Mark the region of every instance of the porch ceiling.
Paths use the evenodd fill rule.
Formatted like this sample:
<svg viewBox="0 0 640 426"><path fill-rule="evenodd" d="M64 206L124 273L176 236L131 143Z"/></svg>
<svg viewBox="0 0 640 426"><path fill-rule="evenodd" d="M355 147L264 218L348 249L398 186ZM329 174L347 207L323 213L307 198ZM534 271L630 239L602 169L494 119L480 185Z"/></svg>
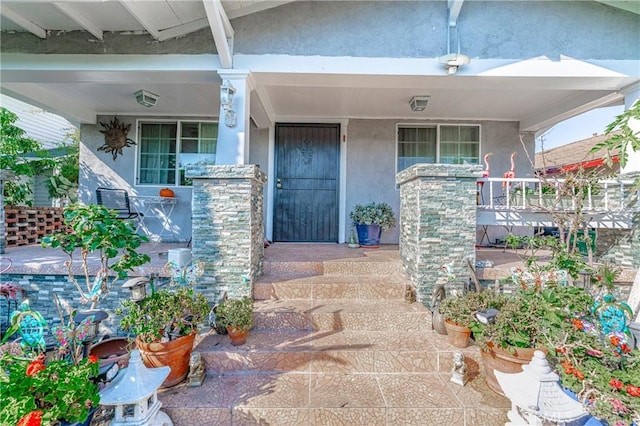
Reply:
<svg viewBox="0 0 640 426"><path fill-rule="evenodd" d="M261 128L273 121L332 120L347 118L498 120L520 121L522 131L542 131L559 121L593 108L623 102L620 90L638 81L637 70L624 70L629 64L618 64L615 72L606 64L600 66L572 60L528 62L474 60L455 75L449 76L435 58L415 59L327 58L276 58L266 63L264 58L234 55L234 68L252 70L253 89L250 115ZM75 123L96 123L96 115L107 114L150 116L185 116L214 117L218 116L220 79L217 73L232 58L228 55L135 56L131 55L78 58L84 55L48 55L44 64L40 55L3 55L0 76L0 89L3 93L59 114ZM158 40L179 36L211 26L217 46L234 33L227 20L284 4L290 1L242 0L160 0L154 1L114 0L1 0L0 25L1 30L25 30L44 38L51 31L86 30L98 37L105 31L149 33ZM146 108L138 105L133 94L142 88L160 96L156 107ZM411 112L409 98L417 95L430 95L429 107L421 112Z"/></svg>

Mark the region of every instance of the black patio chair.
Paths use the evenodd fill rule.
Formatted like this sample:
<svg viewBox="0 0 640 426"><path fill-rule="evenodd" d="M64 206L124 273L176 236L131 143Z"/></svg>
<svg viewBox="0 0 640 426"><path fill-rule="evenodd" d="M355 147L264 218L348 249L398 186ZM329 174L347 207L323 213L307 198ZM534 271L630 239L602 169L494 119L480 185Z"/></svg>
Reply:
<svg viewBox="0 0 640 426"><path fill-rule="evenodd" d="M142 218L143 214L131 209L129 196L127 191L123 189L119 189L99 187L96 191L97 204L102 205L108 209L115 210L118 214L118 219L138 219Z"/></svg>

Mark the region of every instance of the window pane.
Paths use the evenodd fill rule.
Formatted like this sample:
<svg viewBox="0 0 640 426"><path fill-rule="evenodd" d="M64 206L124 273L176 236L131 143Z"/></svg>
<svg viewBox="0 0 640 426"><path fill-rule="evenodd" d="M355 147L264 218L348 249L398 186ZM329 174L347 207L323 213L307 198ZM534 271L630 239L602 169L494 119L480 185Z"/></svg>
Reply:
<svg viewBox="0 0 640 426"><path fill-rule="evenodd" d="M182 123L181 153L179 166L180 182L181 185L192 185L191 181L184 177L186 164L204 161L211 163L215 163L215 156L217 141L217 136L218 128L217 123L199 123Z"/></svg>
<svg viewBox="0 0 640 426"><path fill-rule="evenodd" d="M449 164L479 164L479 160L480 126L454 126L444 125L440 127L440 163Z"/></svg>
<svg viewBox="0 0 640 426"><path fill-rule="evenodd" d="M168 184L175 183L175 166L176 138L177 130L175 124L167 123L142 123L140 127L140 144L139 183L144 184Z"/></svg>
<svg viewBox="0 0 640 426"><path fill-rule="evenodd" d="M176 184L176 175L180 175L180 185L190 185L189 181L184 178L184 164L200 161L215 162L215 156L217 141L218 123L192 122L178 122L176 123L141 123L140 127L138 179L139 184Z"/></svg>
<svg viewBox="0 0 640 426"><path fill-rule="evenodd" d="M397 168L398 172L418 163L436 163L436 136L437 132L435 127L400 127L398 130L398 149Z"/></svg>

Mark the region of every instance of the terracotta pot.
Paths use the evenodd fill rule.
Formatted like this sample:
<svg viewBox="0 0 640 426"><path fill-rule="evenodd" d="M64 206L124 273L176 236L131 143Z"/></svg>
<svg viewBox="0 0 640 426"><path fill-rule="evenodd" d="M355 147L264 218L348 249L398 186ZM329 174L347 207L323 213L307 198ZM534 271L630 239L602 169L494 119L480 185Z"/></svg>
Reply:
<svg viewBox="0 0 640 426"><path fill-rule="evenodd" d="M460 348L464 348L468 346L471 330L467 326L459 325L448 320L445 320L444 323L450 343L454 346Z"/></svg>
<svg viewBox="0 0 640 426"><path fill-rule="evenodd" d="M113 363L117 363L120 369L128 366L130 351L136 348L135 343L129 341L129 339L122 337L117 337L115 338L105 339L91 346L90 355L95 355L99 360L99 366L102 367Z"/></svg>
<svg viewBox="0 0 640 426"><path fill-rule="evenodd" d="M145 365L149 368L164 366L169 366L171 370L169 375L162 384L163 387L170 387L179 383L185 379L188 373L190 357L192 350L196 334L195 332L190 334L165 343L159 342L147 343L143 342L138 338L136 342L137 347L140 351L141 356Z"/></svg>
<svg viewBox="0 0 640 426"><path fill-rule="evenodd" d="M492 346L487 349L481 348L481 357L483 364L486 381L489 387L495 392L504 396L504 394L494 374L494 370L506 373L518 373L523 371L522 366L530 362L536 350L542 350L546 355L549 351L545 348L513 348L517 351L512 354L508 350Z"/></svg>
<svg viewBox="0 0 640 426"><path fill-rule="evenodd" d="M245 344L248 338L249 330L243 330L239 328L231 326L227 326L228 334L231 340L231 345L237 346Z"/></svg>

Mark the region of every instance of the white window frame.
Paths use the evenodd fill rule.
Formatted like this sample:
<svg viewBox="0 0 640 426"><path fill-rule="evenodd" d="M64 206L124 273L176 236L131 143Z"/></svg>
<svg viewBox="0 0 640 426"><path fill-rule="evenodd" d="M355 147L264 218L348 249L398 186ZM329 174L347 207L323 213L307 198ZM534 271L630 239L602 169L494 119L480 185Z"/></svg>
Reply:
<svg viewBox="0 0 640 426"><path fill-rule="evenodd" d="M191 185L180 185L180 156L182 148L182 123L208 123L220 125L219 121L208 119L138 119L136 122L136 138L137 146L136 153L135 178L136 186L147 187L187 187ZM175 178L175 183L141 183L140 179L141 137L141 126L144 124L170 124L176 126L176 141ZM198 137L198 152L201 148L201 141ZM216 144L218 143L216 136Z"/></svg>
<svg viewBox="0 0 640 426"><path fill-rule="evenodd" d="M478 162L475 164L481 164L482 142L482 125L475 123L422 123L397 123L395 135L396 139L395 148L395 168L396 174L402 170L398 170L399 140L399 128L436 128L436 160L434 164L440 164L441 152L441 126L452 127L452 126L459 127L478 127Z"/></svg>

